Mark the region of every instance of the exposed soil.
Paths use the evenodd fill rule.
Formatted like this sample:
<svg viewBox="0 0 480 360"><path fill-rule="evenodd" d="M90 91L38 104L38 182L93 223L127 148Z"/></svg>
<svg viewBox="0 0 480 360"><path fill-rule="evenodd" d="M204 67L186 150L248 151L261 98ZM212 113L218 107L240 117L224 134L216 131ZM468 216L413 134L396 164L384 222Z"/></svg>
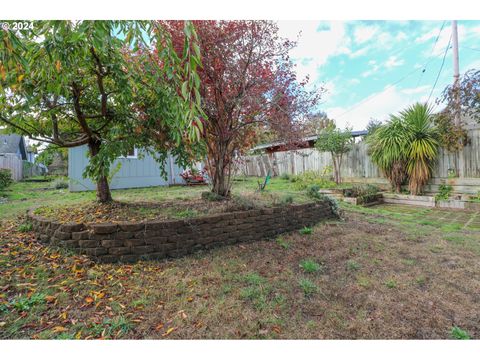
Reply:
<svg viewBox="0 0 480 360"><path fill-rule="evenodd" d="M51 207L46 206L35 209L35 214L56 220L62 223L68 222L99 223L107 222L114 223L128 221L133 222L154 219L179 219L249 209L256 205L252 204L240 203L234 199L226 201L210 201L202 199L194 199L190 200L182 200L154 202L126 202L114 201L110 203L103 204L96 202L91 202L75 206Z"/></svg>

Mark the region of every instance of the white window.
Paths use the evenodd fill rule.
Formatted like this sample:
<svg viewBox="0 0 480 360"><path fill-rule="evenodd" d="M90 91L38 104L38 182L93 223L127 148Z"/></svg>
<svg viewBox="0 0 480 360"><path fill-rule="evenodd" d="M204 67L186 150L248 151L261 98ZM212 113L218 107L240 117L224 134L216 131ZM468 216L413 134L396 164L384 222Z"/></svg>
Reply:
<svg viewBox="0 0 480 360"><path fill-rule="evenodd" d="M138 158L138 149L134 147L124 156L120 156L119 158L136 159Z"/></svg>

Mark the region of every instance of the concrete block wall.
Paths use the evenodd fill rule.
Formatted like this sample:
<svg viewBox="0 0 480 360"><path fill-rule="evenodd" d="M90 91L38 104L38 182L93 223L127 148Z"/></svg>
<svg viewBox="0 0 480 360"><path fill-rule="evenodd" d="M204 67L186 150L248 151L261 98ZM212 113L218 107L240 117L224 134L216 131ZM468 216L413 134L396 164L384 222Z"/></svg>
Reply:
<svg viewBox="0 0 480 360"><path fill-rule="evenodd" d="M286 232L297 230L305 226L311 226L323 220L335 217L328 201L318 201L320 202L235 212L181 220L155 220L138 223L98 224L61 223L35 215L32 210L27 213L38 241L69 248L80 254L84 254L100 262L132 262L182 256L195 251L225 245L267 239Z"/></svg>

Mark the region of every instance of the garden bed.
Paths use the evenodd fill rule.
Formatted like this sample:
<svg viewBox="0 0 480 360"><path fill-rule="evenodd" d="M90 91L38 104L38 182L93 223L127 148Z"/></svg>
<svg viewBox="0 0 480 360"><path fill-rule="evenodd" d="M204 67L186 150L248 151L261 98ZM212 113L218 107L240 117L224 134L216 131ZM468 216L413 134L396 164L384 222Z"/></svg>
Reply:
<svg viewBox="0 0 480 360"><path fill-rule="evenodd" d="M38 241L67 247L78 253L88 255L99 262L132 262L143 259L158 259L182 256L194 251L222 245L259 240L315 224L322 220L335 217L330 202L325 200L311 203L241 211L237 211L179 220L156 219L145 221L134 221L111 223L61 222L43 217L33 211L27 213Z"/></svg>
<svg viewBox="0 0 480 360"><path fill-rule="evenodd" d="M380 193L376 194L366 195L355 197L343 197L343 201L354 205L369 206L377 205L383 203L383 195Z"/></svg>
<svg viewBox="0 0 480 360"><path fill-rule="evenodd" d="M418 196L401 194L387 193L383 193L383 201L390 204L409 205L418 206L431 207L435 207L436 204L434 196Z"/></svg>

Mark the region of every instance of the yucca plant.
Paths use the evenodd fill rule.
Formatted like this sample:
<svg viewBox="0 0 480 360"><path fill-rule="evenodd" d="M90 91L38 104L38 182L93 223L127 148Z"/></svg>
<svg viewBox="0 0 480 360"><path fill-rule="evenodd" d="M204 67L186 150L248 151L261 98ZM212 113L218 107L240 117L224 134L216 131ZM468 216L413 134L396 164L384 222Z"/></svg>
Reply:
<svg viewBox="0 0 480 360"><path fill-rule="evenodd" d="M410 193L414 195L419 194L431 176L438 151L438 138L436 129L433 125L433 115L431 109L428 105L418 103L402 111L398 116L392 115L387 123L377 128L373 134L366 139L369 146L369 153L373 161L383 172L396 192L400 192L402 184L408 179Z"/></svg>
<svg viewBox="0 0 480 360"><path fill-rule="evenodd" d="M407 161L406 152L407 141L408 139L406 126L402 118L392 115L387 123L377 128L367 139L369 146L369 152L373 162L378 166L387 178L395 191L400 193L401 189L401 185L405 182L407 177L406 168Z"/></svg>
<svg viewBox="0 0 480 360"><path fill-rule="evenodd" d="M428 181L432 174L438 152L439 143L437 130L433 125L434 119L431 107L426 104L416 103L400 113L407 130L407 138L406 150L407 160L407 171L409 178L409 189L411 194L416 195L421 193L423 187Z"/></svg>

